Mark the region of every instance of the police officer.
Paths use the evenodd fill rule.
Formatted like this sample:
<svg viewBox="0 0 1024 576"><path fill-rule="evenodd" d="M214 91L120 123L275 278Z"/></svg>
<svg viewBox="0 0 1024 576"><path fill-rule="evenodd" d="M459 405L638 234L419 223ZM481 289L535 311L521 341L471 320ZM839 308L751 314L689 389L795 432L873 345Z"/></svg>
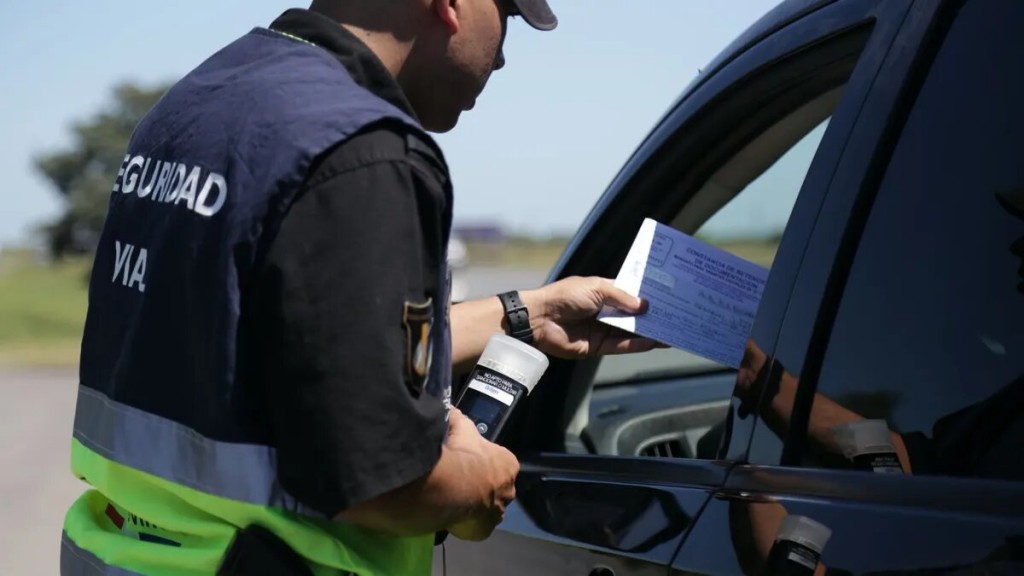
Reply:
<svg viewBox="0 0 1024 576"><path fill-rule="evenodd" d="M92 486L67 512L62 540L62 574L348 573L401 575L429 573L435 532L446 530L459 539L478 540L489 536L513 497L518 464L512 453L483 439L466 417L450 407L451 373L471 367L491 334L502 329L555 356L568 357L647 350L653 343L603 328L593 317L605 304L638 314L642 304L601 278L578 278L449 307L446 250L451 222L452 189L443 155L426 131L445 132L472 106L492 71L501 68L507 19L517 14L536 29L551 30L558 22L544 0L315 0L309 10L288 10L267 28L256 28L220 50L176 83L135 129L116 179L91 281L72 449L73 472Z"/></svg>

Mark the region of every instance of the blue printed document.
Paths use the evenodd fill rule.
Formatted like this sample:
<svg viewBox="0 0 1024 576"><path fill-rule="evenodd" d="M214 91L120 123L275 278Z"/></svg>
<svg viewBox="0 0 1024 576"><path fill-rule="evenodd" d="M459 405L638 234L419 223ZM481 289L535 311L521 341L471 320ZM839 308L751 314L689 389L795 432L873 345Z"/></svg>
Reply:
<svg viewBox="0 0 1024 576"><path fill-rule="evenodd" d="M600 321L693 353L727 366L739 367L768 274L764 268L650 219L645 219L615 281L617 287L631 294L648 300L650 309L644 314L632 317L607 308L599 315Z"/></svg>

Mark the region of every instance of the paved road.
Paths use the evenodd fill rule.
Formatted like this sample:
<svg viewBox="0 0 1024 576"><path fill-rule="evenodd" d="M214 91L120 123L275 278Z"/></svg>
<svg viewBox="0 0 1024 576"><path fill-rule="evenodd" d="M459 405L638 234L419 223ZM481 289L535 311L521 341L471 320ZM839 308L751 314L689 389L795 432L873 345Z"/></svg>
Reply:
<svg viewBox="0 0 1024 576"><path fill-rule="evenodd" d="M544 270L517 268L479 267L470 267L463 269L458 269L453 274L453 299L458 300L470 299L488 296L512 289L531 289L541 286L546 277L548 271Z"/></svg>
<svg viewBox="0 0 1024 576"><path fill-rule="evenodd" d="M0 372L0 439L0 559L0 575L57 575L60 537L64 511L82 490L83 484L70 476L69 455L77 376L73 371L8 372Z"/></svg>
<svg viewBox="0 0 1024 576"><path fill-rule="evenodd" d="M65 510L82 491L85 486L71 476L69 465L70 442L74 411L77 374L74 370L13 371L0 369L0 504L0 575L57 575L60 534ZM472 298L489 295L512 288L528 289L539 286L544 281L545 273L537 270L470 267L456 272L454 276L458 298Z"/></svg>

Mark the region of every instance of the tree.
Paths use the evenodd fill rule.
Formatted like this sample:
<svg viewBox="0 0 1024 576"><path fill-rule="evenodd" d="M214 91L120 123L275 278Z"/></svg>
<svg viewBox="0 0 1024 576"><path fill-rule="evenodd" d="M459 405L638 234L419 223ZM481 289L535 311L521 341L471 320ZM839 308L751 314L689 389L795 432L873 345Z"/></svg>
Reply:
<svg viewBox="0 0 1024 576"><path fill-rule="evenodd" d="M137 124L170 86L164 85L148 88L123 83L113 89L113 103L89 119L72 125L73 143L69 149L52 152L36 158L35 166L65 200L64 215L42 228L51 254L55 258L76 254L91 253L97 245L106 215L112 186L122 162L132 132Z"/></svg>

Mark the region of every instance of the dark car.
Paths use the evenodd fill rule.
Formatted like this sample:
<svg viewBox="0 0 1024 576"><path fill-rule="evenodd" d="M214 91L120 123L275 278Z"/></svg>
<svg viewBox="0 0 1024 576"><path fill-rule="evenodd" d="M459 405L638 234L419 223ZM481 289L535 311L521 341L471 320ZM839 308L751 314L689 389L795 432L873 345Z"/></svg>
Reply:
<svg viewBox="0 0 1024 576"><path fill-rule="evenodd" d="M806 517L829 531L816 570L820 574L1024 574L1024 2L1016 0L789 0L771 11L726 49L688 88L630 158L589 216L549 278L596 274L614 278L644 217L713 241L717 223L745 218L751 229L780 232L775 238L748 243L742 256L763 262L770 272L739 371L673 349L579 361L554 361L501 440L522 460L517 499L490 540L471 544L450 538L436 555L435 574L464 575L766 574L776 536L787 517ZM838 427L863 420L881 426L882 461L866 465L839 442Z"/></svg>

